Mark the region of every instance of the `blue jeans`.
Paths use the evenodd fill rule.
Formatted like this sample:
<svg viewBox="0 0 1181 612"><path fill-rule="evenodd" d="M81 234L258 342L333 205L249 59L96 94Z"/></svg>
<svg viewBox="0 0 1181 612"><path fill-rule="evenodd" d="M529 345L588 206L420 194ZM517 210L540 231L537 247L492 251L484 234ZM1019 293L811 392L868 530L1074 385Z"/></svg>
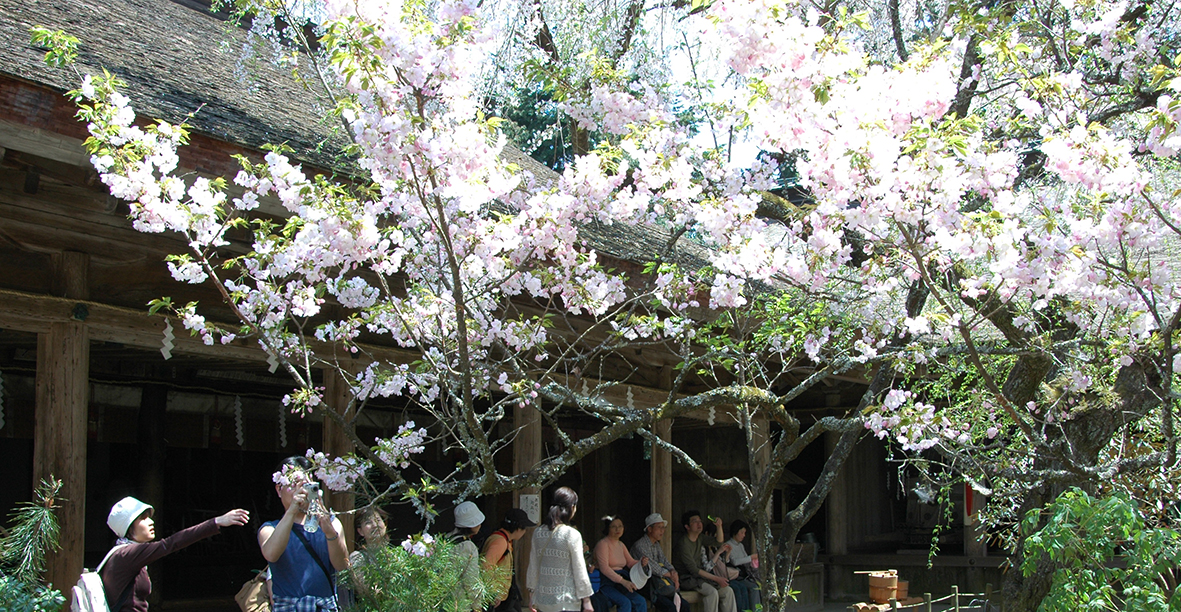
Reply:
<svg viewBox="0 0 1181 612"><path fill-rule="evenodd" d="M647 612L647 601L637 592L628 592L626 587L613 582L608 578L604 577L600 591L617 608L617 612ZM628 576L623 571L617 572L626 578Z"/></svg>

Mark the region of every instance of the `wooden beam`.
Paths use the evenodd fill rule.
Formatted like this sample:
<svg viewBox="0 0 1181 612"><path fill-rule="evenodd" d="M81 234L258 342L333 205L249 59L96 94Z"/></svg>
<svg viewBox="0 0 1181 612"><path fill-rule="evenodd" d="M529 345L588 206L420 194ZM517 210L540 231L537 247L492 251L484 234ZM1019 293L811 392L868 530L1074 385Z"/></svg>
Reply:
<svg viewBox="0 0 1181 612"><path fill-rule="evenodd" d="M238 338L226 344L205 345L200 339L191 337L177 319L160 315L148 315L146 310L141 311L89 301L60 298L0 289L0 328L32 333L44 333L56 322L86 320L91 340L111 342L152 350L160 350L166 318L171 320L175 336L173 353L218 359L258 362L266 362L268 356L252 338ZM388 362L401 363L418 357L418 353L401 349L365 345L362 349L377 358ZM361 358L343 361L351 367L368 362Z"/></svg>
<svg viewBox="0 0 1181 612"><path fill-rule="evenodd" d="M324 373L325 389L325 398L330 409L334 410L348 419L352 418L351 410L349 410L350 386L338 370L330 369ZM355 508L355 494L346 492L333 492L328 494L327 502L332 509L348 513L339 516L343 527L347 550L354 550L355 530L355 515L349 512ZM324 452L333 457L341 457L356 450L344 431L330 417L323 419L322 432L322 444Z"/></svg>
<svg viewBox="0 0 1181 612"><path fill-rule="evenodd" d="M45 579L61 590L69 602L69 590L77 581L83 566L85 517L89 358L89 341L86 324L78 321L52 322L46 330L38 335L33 470L34 485L52 476L63 481L57 515L60 526L60 551L49 556Z"/></svg>
<svg viewBox="0 0 1181 612"><path fill-rule="evenodd" d="M74 165L81 166L89 164L89 155L82 146L82 141L77 139L60 135L56 133L5 120L0 120L0 147L23 152Z"/></svg>

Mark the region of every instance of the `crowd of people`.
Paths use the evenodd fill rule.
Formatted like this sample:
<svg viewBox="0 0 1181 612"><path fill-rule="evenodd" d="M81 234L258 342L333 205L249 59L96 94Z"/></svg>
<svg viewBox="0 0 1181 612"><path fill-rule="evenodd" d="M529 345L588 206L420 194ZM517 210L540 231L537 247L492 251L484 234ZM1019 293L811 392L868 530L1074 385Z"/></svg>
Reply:
<svg viewBox="0 0 1181 612"><path fill-rule="evenodd" d="M685 534L676 544L671 563L660 546L669 525L658 512L646 516L643 534L629 547L624 544L624 520L614 516L603 517L603 536L591 550L571 522L578 511L578 494L562 486L555 491L539 526L521 509L511 508L480 547L475 540L487 518L475 503L466 500L453 508L455 529L449 534L462 570L455 599L472 602L472 612L607 612L689 612L682 593L697 592L707 612L734 612L757 609L759 598L757 554L747 554L743 543L750 529L746 523L734 520L726 540L722 520L711 516L708 531L699 511L691 510L681 515ZM348 585L338 584L337 573L350 567L361 568L389 543L386 512L373 505L356 512L357 549L349 554L340 520L323 506L307 458L293 457L283 460L275 476L275 491L285 510L281 518L264 522L257 532L258 545L267 563L267 588L273 612L335 612L356 597L370 595L382 585L364 584L363 572L353 571ZM152 506L130 496L111 507L107 522L118 540L98 569L112 612L147 612L151 585L146 565L195 542L217 534L221 528L248 524L249 512L238 508L156 541ZM524 591L514 573L514 546L533 527Z"/></svg>

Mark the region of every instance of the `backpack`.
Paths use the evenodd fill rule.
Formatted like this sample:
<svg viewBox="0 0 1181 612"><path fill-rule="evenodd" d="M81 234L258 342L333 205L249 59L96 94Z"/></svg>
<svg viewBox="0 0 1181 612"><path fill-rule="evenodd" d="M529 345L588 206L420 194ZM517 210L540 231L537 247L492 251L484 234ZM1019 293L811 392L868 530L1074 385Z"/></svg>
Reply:
<svg viewBox="0 0 1181 612"><path fill-rule="evenodd" d="M94 571L84 569L77 584L72 588L72 595L71 612L111 612L105 593L100 573L103 567L114 552L125 544L111 549ZM135 581L134 577L125 589L113 610L117 612L124 606L130 597Z"/></svg>

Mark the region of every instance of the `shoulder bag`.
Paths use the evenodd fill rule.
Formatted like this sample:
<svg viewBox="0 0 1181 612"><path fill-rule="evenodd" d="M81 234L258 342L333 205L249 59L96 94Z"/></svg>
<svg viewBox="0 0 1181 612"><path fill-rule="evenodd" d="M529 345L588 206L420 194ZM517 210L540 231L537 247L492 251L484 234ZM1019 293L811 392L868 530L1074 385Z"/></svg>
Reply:
<svg viewBox="0 0 1181 612"><path fill-rule="evenodd" d="M235 596L235 600L242 612L272 612L272 603L267 586L267 572L264 570L259 572L242 586Z"/></svg>

